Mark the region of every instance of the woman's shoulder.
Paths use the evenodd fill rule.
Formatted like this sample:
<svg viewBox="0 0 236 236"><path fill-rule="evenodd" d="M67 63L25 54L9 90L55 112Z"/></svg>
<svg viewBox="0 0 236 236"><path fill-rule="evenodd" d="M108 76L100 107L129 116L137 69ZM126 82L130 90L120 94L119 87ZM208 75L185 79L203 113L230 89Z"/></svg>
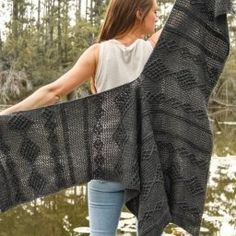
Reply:
<svg viewBox="0 0 236 236"><path fill-rule="evenodd" d="M99 54L100 44L101 43L95 43L93 44L87 48L85 52L83 53L89 57L94 58L96 61L97 59Z"/></svg>
<svg viewBox="0 0 236 236"><path fill-rule="evenodd" d="M95 43L91 45L87 50L94 53L98 52L100 47L100 43Z"/></svg>
<svg viewBox="0 0 236 236"><path fill-rule="evenodd" d="M155 32L152 36L148 38L148 42L149 40L152 45L153 47L154 48L156 44L160 37L162 30L161 28L159 31Z"/></svg>

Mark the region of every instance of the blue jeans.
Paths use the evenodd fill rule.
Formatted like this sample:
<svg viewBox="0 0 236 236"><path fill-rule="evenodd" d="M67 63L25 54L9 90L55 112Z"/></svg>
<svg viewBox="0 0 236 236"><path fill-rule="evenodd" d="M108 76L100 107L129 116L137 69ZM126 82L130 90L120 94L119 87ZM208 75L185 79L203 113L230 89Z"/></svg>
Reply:
<svg viewBox="0 0 236 236"><path fill-rule="evenodd" d="M90 231L90 236L115 236L117 229L121 212L124 202L124 188L122 184L117 182L112 182L97 180L93 180L88 183L88 204Z"/></svg>

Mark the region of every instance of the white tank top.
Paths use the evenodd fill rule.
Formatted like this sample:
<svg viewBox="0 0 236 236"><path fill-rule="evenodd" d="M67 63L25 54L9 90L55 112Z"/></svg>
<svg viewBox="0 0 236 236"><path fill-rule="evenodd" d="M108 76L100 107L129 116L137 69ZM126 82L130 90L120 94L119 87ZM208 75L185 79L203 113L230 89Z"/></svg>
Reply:
<svg viewBox="0 0 236 236"><path fill-rule="evenodd" d="M142 39L137 39L135 42L128 46L123 45L123 44L116 40L113 39L100 43L99 52L99 57L96 71L95 80L95 84L97 92L105 91L132 81L136 79L141 73L153 49L150 41L146 41Z"/></svg>

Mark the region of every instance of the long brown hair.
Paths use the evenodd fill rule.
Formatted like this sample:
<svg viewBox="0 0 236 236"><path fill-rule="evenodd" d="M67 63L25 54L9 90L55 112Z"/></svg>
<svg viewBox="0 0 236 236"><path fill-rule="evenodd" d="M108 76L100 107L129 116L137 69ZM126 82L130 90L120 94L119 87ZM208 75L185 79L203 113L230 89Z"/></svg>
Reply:
<svg viewBox="0 0 236 236"><path fill-rule="evenodd" d="M140 21L142 22L145 17L153 6L153 0L110 0L106 13L104 21L97 39L97 42L99 42L111 39L115 37L120 36L130 31L135 24L137 19L137 18L136 14L139 10L141 14L141 18Z"/></svg>
<svg viewBox="0 0 236 236"><path fill-rule="evenodd" d="M137 19L137 11L140 11L141 15L140 22L142 22L152 7L153 5L153 0L110 0L107 9L105 16L104 22L102 26L99 34L97 39L97 43L117 37L121 36L130 31L135 24ZM95 78L90 79L90 89L92 93L96 93Z"/></svg>

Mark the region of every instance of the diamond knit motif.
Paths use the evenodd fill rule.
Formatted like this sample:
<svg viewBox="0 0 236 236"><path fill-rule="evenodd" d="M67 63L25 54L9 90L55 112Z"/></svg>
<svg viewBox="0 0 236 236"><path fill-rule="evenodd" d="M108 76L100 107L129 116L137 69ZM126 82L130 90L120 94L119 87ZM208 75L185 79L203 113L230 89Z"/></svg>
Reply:
<svg viewBox="0 0 236 236"><path fill-rule="evenodd" d="M197 84L194 78L193 74L191 74L191 72L187 70L183 70L181 71L176 74L178 83L180 83L180 85L184 90L188 90L192 89L197 86Z"/></svg>
<svg viewBox="0 0 236 236"><path fill-rule="evenodd" d="M10 151L10 147L9 147L5 144L1 135L1 129L0 131L0 151L5 154L9 152Z"/></svg>
<svg viewBox="0 0 236 236"><path fill-rule="evenodd" d="M119 125L113 135L113 138L119 147L123 148L124 143L127 141L128 137L126 133L126 131L123 125L121 125L123 124Z"/></svg>
<svg viewBox="0 0 236 236"><path fill-rule="evenodd" d="M97 154L95 158L95 162L98 166L102 166L103 165L105 160L104 159L103 155L100 153L98 154Z"/></svg>
<svg viewBox="0 0 236 236"><path fill-rule="evenodd" d="M94 146L97 151L101 151L103 147L103 142L99 139L98 139L94 142Z"/></svg>
<svg viewBox="0 0 236 236"><path fill-rule="evenodd" d="M29 186L33 188L34 192L40 194L43 192L44 188L45 187L47 182L43 176L36 172L32 172L32 173L29 179Z"/></svg>
<svg viewBox="0 0 236 236"><path fill-rule="evenodd" d="M101 96L100 98L96 100L95 117L96 121L94 126L93 129L94 133L94 137L95 141L93 143L94 153L93 151L94 167L93 174L94 178L102 179L104 175L103 166L104 168L105 159L103 155L103 150L104 144L102 138L103 127L102 122L103 116L105 113L105 111L102 105L103 98Z"/></svg>
<svg viewBox="0 0 236 236"><path fill-rule="evenodd" d="M17 116L13 116L9 121L8 126L9 124L9 129L21 131L27 130L32 124L32 121L26 118L25 116L21 115L15 115Z"/></svg>
<svg viewBox="0 0 236 236"><path fill-rule="evenodd" d="M22 144L20 149L20 153L23 157L24 158L28 160L31 164L34 163L40 151L40 148L35 143L30 140L24 140Z"/></svg>

